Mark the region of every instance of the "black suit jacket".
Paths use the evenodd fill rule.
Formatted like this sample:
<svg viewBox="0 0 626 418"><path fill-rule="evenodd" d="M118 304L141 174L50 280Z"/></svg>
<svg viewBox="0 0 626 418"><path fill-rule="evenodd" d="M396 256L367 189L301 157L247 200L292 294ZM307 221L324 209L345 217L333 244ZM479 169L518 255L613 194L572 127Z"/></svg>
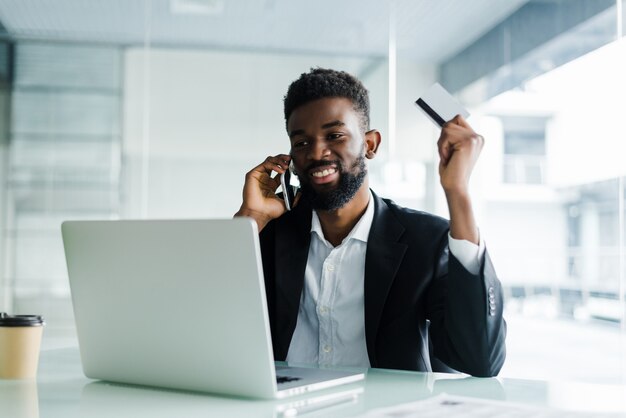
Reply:
<svg viewBox="0 0 626 418"><path fill-rule="evenodd" d="M432 371L430 357L432 353L451 368L477 376L492 376L498 373L505 359L505 342L506 326L502 316L502 295L501 286L486 252L478 275L470 274L448 250L448 220L425 213L400 207L389 200L380 198L374 194L375 213L367 244L364 285L365 330L368 355L372 367L426 371ZM302 201L294 210L269 223L260 234L261 247L274 354L276 360L285 360L296 324L303 286L311 233L311 207ZM429 354L429 339L435 351Z"/></svg>

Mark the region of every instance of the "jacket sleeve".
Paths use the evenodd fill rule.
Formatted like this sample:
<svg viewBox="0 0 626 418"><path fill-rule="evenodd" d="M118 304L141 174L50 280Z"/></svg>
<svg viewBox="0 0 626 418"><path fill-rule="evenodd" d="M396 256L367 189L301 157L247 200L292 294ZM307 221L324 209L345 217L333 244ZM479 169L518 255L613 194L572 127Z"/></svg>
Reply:
<svg viewBox="0 0 626 418"><path fill-rule="evenodd" d="M427 315L431 322L429 332L436 357L452 368L474 376L485 377L497 375L503 365L506 354L505 344L506 324L503 318L503 298L502 289L487 251L483 256L479 273L474 275L467 271L457 259L449 252L447 233L439 247L439 254L435 271L435 276L429 288L427 300Z"/></svg>

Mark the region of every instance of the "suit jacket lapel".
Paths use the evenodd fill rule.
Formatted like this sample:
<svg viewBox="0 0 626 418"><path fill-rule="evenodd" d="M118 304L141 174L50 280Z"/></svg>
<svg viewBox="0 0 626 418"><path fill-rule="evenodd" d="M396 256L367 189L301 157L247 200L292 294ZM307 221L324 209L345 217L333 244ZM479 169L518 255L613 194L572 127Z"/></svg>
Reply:
<svg viewBox="0 0 626 418"><path fill-rule="evenodd" d="M374 193L375 212L368 240L366 253L364 287L365 331L367 348L371 366L376 368L375 344L377 332L381 317L388 293L408 246L398 242L405 229L404 227L391 212L386 203Z"/></svg>
<svg viewBox="0 0 626 418"><path fill-rule="evenodd" d="M289 346L296 324L302 291L310 241L311 215L311 207L301 202L293 211L280 218L276 230L275 276L276 284L276 325L278 333L278 346L274 349L278 360L286 358Z"/></svg>

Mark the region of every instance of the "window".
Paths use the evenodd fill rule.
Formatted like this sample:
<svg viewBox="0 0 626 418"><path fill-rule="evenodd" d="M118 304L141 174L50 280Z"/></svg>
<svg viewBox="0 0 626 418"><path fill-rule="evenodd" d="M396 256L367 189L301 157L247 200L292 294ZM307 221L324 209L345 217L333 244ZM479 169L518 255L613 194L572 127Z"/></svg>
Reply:
<svg viewBox="0 0 626 418"><path fill-rule="evenodd" d="M546 118L539 118L518 116L516 117L503 117L502 122L504 134L503 179L504 183L517 184L545 184L546 154L545 134Z"/></svg>

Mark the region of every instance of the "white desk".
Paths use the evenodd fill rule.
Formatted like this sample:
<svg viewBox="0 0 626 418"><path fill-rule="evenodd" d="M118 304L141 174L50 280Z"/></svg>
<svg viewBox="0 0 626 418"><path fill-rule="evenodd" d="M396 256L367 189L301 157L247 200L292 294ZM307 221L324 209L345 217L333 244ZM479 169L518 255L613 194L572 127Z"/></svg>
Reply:
<svg viewBox="0 0 626 418"><path fill-rule="evenodd" d="M0 418L109 417L269 417L280 416L277 408L289 401L258 401L165 390L111 384L86 379L82 373L77 349L63 349L42 352L37 382L0 380ZM319 394L363 388L362 394L349 401L304 415L341 417L358 415L375 408L424 399L441 393L486 399L503 400L531 405L547 406L567 410L605 412L622 412L626 417L626 386L603 385L497 378L483 379L452 375L370 369L364 382L318 392Z"/></svg>

